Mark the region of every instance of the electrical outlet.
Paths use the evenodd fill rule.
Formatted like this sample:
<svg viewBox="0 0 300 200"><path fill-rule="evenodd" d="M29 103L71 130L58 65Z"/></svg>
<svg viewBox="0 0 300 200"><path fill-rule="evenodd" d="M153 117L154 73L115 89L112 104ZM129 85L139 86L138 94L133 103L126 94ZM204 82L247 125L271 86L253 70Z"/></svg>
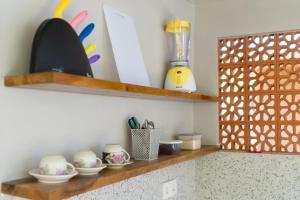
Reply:
<svg viewBox="0 0 300 200"><path fill-rule="evenodd" d="M168 199L176 195L177 193L177 181L175 178L174 180L167 182L163 183L162 187L163 193L163 200Z"/></svg>

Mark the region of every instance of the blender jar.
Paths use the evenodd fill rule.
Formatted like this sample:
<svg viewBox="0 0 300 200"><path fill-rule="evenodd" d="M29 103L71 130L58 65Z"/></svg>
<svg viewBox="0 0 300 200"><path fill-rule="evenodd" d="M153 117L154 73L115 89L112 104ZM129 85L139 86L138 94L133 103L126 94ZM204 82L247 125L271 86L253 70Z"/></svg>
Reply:
<svg viewBox="0 0 300 200"><path fill-rule="evenodd" d="M190 21L177 19L172 21L168 22L166 29L166 31L168 34L169 47L170 51L171 63L172 63L176 65L187 65L188 63L190 40L190 34L191 26Z"/></svg>

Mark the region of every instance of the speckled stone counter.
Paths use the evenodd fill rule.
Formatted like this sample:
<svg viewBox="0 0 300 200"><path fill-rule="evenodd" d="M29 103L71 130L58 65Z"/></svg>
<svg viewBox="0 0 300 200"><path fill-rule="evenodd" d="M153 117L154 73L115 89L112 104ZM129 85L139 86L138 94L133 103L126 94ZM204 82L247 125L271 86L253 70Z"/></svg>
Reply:
<svg viewBox="0 0 300 200"><path fill-rule="evenodd" d="M159 170L105 187L101 189L71 198L70 200L152 200L162 200L162 188L161 184L170 180L177 179L178 187L178 195L171 200L268 200L300 200L300 156L290 155L252 154L227 152L218 152L202 157L197 160L189 161L160 170ZM19 198L5 196L1 196L0 200L19 200Z"/></svg>
<svg viewBox="0 0 300 200"><path fill-rule="evenodd" d="M199 200L300 200L300 156L294 155L259 154L236 153L218 152L199 159L196 163L197 178L196 183L198 193L197 198Z"/></svg>

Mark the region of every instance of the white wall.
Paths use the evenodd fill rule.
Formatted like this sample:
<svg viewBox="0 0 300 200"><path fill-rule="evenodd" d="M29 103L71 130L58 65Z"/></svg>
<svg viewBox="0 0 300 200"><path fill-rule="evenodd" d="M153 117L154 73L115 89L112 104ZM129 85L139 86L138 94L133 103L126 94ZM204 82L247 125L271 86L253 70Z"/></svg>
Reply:
<svg viewBox="0 0 300 200"><path fill-rule="evenodd" d="M0 182L25 176L27 171L33 167L37 167L39 159L43 156L49 154L65 154L69 160L74 152L91 147L99 153L106 143L119 143L128 147L128 136L126 120L129 115L135 115L140 119L148 118L155 121L158 127L164 130L163 138L170 138L175 133L193 131L193 105L189 103L182 103L162 101L156 101L85 95L7 88L0 84ZM173 16L189 18L193 21L194 15L194 9L193 5L183 0L109 0L105 1L93 0L74 0L71 6L65 13L65 17L68 21L81 10L86 9L90 12L90 16L85 23L96 22L96 30L86 44L95 40L98 46L97 51L101 53L103 59L94 66L96 77L117 81L118 78L102 11L102 3L106 2L120 10L134 17L143 53L152 84L157 87L162 86L166 68L166 56L165 35L162 27L166 20ZM31 47L33 36L39 24L45 19L51 17L59 0L28 0L24 1L14 0L0 1L1 14L0 23L0 56L0 82L3 82L3 76L24 73L28 73ZM78 29L82 30L83 26Z"/></svg>
<svg viewBox="0 0 300 200"><path fill-rule="evenodd" d="M300 14L298 10L300 6L300 0L241 0L197 0L196 17L197 37L195 53L196 62L195 73L197 75L198 87L201 91L217 95L218 91L217 74L217 37L231 36L236 35L287 30L300 29ZM195 130L202 132L207 136L204 142L212 144L218 143L217 110L217 106L212 104L197 104L195 111Z"/></svg>

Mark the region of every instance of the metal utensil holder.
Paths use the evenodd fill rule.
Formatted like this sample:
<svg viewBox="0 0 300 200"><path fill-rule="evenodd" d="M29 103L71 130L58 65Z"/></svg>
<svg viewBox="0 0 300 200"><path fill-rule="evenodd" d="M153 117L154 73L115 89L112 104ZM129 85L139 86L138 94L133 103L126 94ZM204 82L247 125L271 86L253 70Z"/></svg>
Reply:
<svg viewBox="0 0 300 200"><path fill-rule="evenodd" d="M156 160L158 157L159 145L161 129L131 129L132 144L132 148L133 156L135 160Z"/></svg>

